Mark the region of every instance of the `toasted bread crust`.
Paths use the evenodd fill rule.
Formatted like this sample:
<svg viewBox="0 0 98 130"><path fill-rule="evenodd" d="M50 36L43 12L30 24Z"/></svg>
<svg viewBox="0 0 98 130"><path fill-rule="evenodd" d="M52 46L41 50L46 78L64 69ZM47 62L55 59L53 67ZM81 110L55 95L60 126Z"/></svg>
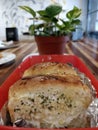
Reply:
<svg viewBox="0 0 98 130"><path fill-rule="evenodd" d="M28 77L38 75L47 75L62 76L63 77L67 75L65 74L70 74L77 75L76 71L75 71L74 67L70 66L67 64L56 62L42 62L44 63L40 63L33 65L35 66L32 66L25 71L23 75L23 77Z"/></svg>

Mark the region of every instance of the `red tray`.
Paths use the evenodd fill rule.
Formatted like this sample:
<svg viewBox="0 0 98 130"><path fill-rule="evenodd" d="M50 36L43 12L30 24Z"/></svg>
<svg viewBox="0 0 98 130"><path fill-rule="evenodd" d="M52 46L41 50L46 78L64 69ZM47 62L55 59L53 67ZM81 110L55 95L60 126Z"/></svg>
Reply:
<svg viewBox="0 0 98 130"><path fill-rule="evenodd" d="M78 68L79 70L80 71L86 74L86 76L88 76L91 80L91 81L94 86L97 92L98 90L98 81L86 66L77 56L73 55L43 55L37 56L39 55L34 55L29 57L20 64L15 70L7 79L2 85L0 88L0 110L6 101L7 101L8 97L8 92L11 85L15 82L20 79L23 74L24 71L31 66L37 63L49 61L53 62L54 61L56 62L69 63L73 64L73 66ZM32 130L30 129L35 130L39 130L35 128L22 128L16 127L18 128L5 126L0 126L0 130ZM91 129L94 130L98 129L98 128L78 128L79 129L77 130L85 129L83 130L87 130ZM68 129L71 130L78 129L76 128L72 129ZM40 130L42 130L41 128ZM48 128L47 130L49 130Z"/></svg>

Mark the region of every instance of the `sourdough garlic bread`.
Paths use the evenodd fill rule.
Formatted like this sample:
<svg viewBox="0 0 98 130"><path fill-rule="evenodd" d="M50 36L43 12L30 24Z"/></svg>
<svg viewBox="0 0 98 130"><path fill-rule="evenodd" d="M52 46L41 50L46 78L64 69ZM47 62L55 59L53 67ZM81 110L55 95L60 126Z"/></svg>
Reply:
<svg viewBox="0 0 98 130"><path fill-rule="evenodd" d="M67 75L68 74L78 75L77 74L74 68L74 67L71 66L67 64L56 62L41 62L43 63L39 63L34 65L29 68L24 72L23 77L28 77L38 75L47 75L62 76L63 77Z"/></svg>
<svg viewBox="0 0 98 130"><path fill-rule="evenodd" d="M8 104L8 108L10 115L12 123L13 122L17 121L19 119L23 119L27 122L30 123L30 126L38 128L57 128L84 127L88 127L88 122L86 117L85 116L86 111L88 107L92 100L92 95L90 90L89 87L82 83L80 79L77 75L67 74L68 75L64 77L58 76L44 75L39 76L39 75L28 78L21 79L11 86L9 90ZM52 70L48 68L49 72ZM53 69L54 73L56 70ZM68 71L68 69L65 70ZM63 74L63 69L62 72Z"/></svg>

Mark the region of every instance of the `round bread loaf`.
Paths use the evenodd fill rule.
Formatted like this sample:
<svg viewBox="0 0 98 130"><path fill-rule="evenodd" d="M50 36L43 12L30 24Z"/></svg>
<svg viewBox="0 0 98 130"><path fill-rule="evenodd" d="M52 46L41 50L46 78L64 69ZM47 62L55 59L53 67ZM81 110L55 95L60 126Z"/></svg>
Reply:
<svg viewBox="0 0 98 130"><path fill-rule="evenodd" d="M89 87L82 83L80 79L77 75L72 75L68 75L63 78L64 77L56 76L48 76L45 75L41 76L35 76L30 78L26 78L18 80L15 84L10 87L8 101L8 108L10 115L12 123L13 122L17 121L19 119L23 119L28 123L29 123L31 127L44 128L66 128L75 127L73 128L80 127L88 127L88 121L85 115L87 109L92 100L92 95L90 90Z"/></svg>

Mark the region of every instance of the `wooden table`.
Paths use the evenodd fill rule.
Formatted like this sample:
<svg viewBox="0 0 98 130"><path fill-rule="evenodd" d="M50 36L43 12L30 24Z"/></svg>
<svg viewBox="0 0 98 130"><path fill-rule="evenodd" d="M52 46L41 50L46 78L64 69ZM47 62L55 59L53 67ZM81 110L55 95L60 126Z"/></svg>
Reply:
<svg viewBox="0 0 98 130"><path fill-rule="evenodd" d="M0 68L0 86L7 78L15 69L16 67L17 69L17 66L21 63L23 58L27 55L31 53L36 53L37 52L37 48L35 43L33 39L29 39L31 40L27 40L23 41L24 40L17 42L14 43L18 45L17 47L3 50L0 50L0 52L11 52L15 54L16 56L15 62L12 64L6 67Z"/></svg>
<svg viewBox="0 0 98 130"><path fill-rule="evenodd" d="M80 40L82 41L78 41L74 42L70 41L66 46L65 51L66 49L66 53L74 55L72 54L74 54L80 57L83 61L85 63L95 76L97 79L98 77L98 50L96 51L91 51L93 50L92 46L90 47L89 40L87 44L83 44L87 41L83 40L85 41ZM27 39L29 40L24 40L17 42L14 43L18 45L18 47L8 49L4 50L0 50L0 52L11 52L15 54L16 54L16 59L14 63L7 67L1 68L0 69L0 86L7 78L15 69L22 61L23 58L27 55L31 53L36 53L37 51L38 53L37 48L35 41L32 39ZM87 46L89 50L87 52ZM91 54L93 55L91 58ZM97 44L96 47L98 48Z"/></svg>

